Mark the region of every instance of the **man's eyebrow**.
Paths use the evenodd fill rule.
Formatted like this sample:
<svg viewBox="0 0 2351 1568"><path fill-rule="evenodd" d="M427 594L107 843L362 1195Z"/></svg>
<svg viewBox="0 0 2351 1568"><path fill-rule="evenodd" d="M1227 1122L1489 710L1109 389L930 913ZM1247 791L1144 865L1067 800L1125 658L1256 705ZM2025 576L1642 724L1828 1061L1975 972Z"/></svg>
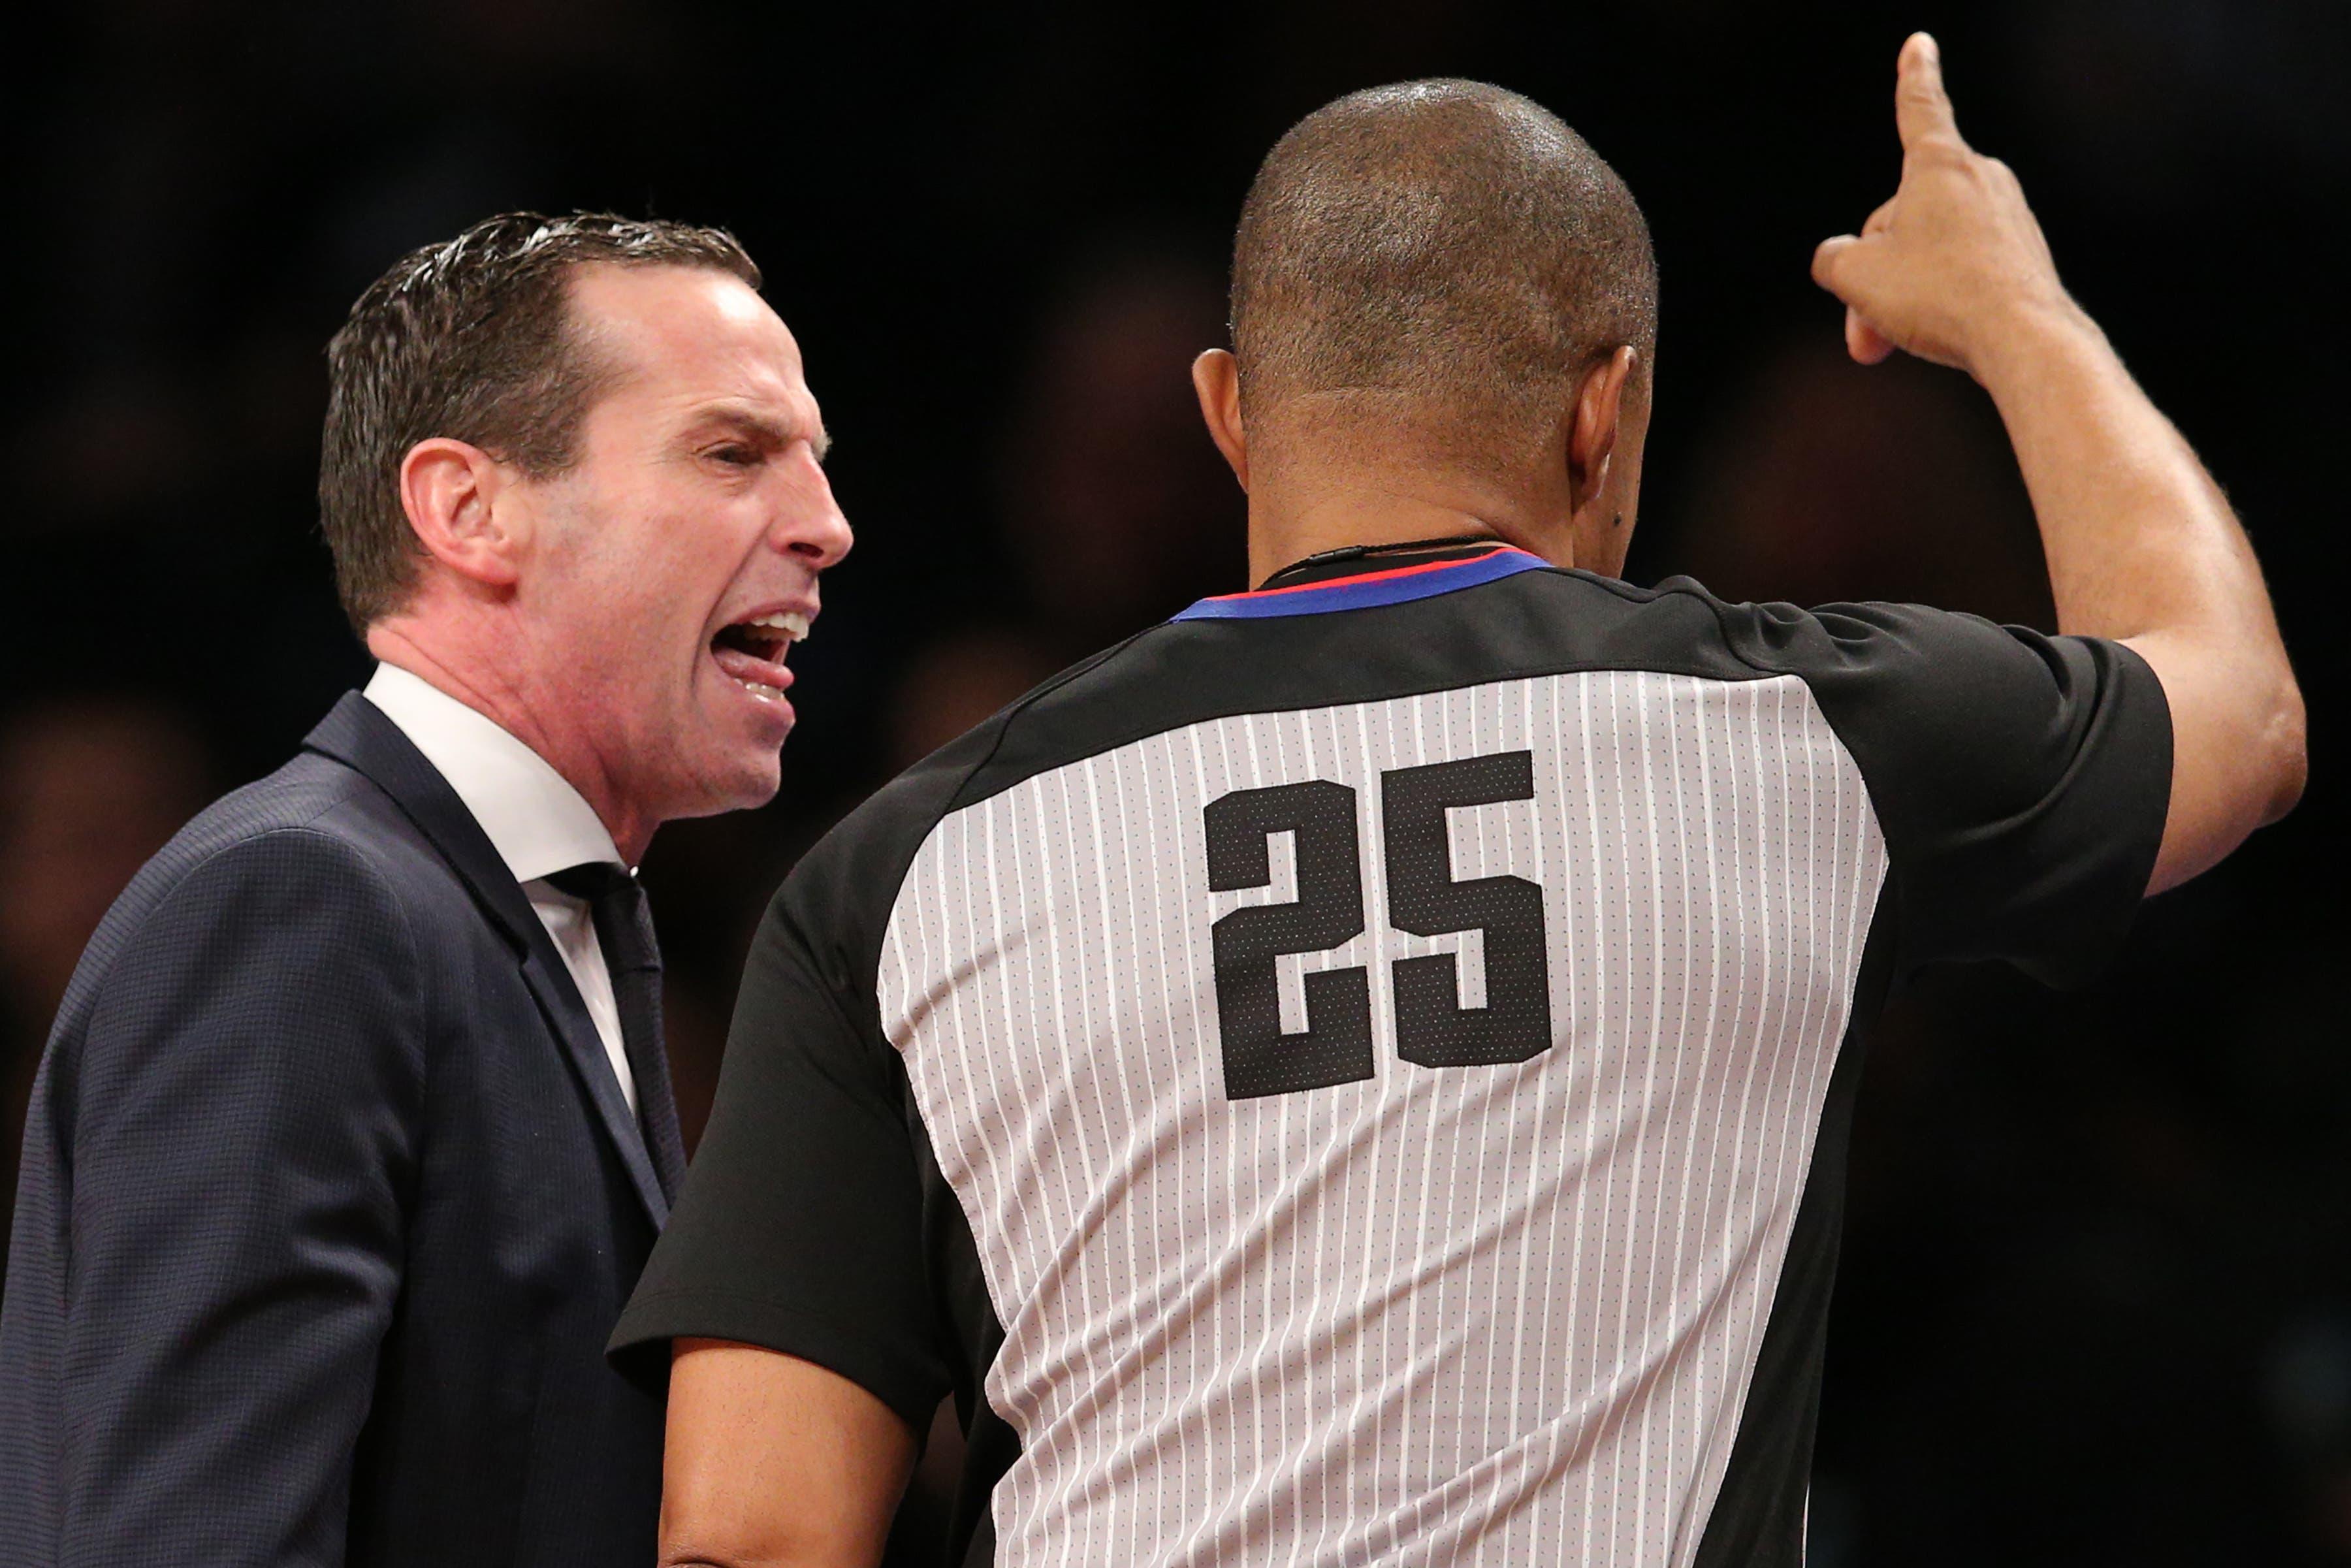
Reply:
<svg viewBox="0 0 2351 1568"><path fill-rule="evenodd" d="M782 450L799 434L791 424L749 409L720 404L701 410L697 423L723 425L752 439L768 450ZM831 434L820 424L815 434L808 438L818 460L821 463L831 447Z"/></svg>

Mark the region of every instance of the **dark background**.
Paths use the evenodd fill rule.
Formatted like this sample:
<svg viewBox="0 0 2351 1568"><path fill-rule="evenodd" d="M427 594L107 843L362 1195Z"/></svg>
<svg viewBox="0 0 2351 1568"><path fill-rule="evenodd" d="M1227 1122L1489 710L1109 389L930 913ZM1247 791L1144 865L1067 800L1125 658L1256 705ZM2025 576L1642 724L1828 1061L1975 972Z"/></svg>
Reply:
<svg viewBox="0 0 2351 1568"><path fill-rule="evenodd" d="M336 612L312 502L325 341L355 294L399 253L501 208L598 206L731 225L762 264L839 442L831 471L862 539L804 652L783 796L767 810L665 829L646 867L670 956L673 1046L688 1125L698 1131L749 922L800 847L883 777L1063 662L1207 592L1242 587L1241 507L1191 411L1186 361L1221 337L1224 247L1253 165L1288 122L1343 89L1418 75L1468 74L1519 88L1559 110L1625 172L1654 223L1664 275L1659 388L1635 581L1687 570L1730 596L1914 598L2047 625L2031 515L1989 404L1962 377L1905 361L1866 371L1840 360L1837 308L1807 282L1812 245L1858 222L1893 187L1892 57L1909 26L1938 30L1964 131L2022 174L2071 285L2232 493L2266 562L2313 711L2314 784L2301 811L2211 875L2148 906L2116 974L2069 998L1995 971L1944 974L1913 988L1879 1032L1862 1113L1812 1514L1814 1564L2351 1563L2351 1072L2341 1011L2344 852L2332 759L2344 657L2321 552L2341 519L2343 205L2351 174L2351 27L2339 5L2170 0L1809 6L1664 0L1638 8L1292 0L1251 9L1159 3L1096 11L536 0L241 7L131 0L20 16L0 71L7 214L0 318L0 997L5 1182L38 1041L85 936L135 866L214 792L272 768L367 664Z"/></svg>

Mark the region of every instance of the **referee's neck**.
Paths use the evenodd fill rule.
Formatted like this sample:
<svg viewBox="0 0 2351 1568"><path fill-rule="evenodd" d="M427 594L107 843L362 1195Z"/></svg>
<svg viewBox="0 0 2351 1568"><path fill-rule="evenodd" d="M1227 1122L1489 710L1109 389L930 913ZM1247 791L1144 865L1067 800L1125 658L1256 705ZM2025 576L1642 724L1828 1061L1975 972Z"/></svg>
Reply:
<svg viewBox="0 0 2351 1568"><path fill-rule="evenodd" d="M1303 486L1275 482L1253 484L1249 502L1249 580L1253 586L1307 557L1347 547L1393 545L1433 539L1485 536L1533 551L1560 566L1573 566L1573 546L1565 517L1548 527L1498 493L1488 493L1473 483L1421 483L1364 475L1361 478Z"/></svg>

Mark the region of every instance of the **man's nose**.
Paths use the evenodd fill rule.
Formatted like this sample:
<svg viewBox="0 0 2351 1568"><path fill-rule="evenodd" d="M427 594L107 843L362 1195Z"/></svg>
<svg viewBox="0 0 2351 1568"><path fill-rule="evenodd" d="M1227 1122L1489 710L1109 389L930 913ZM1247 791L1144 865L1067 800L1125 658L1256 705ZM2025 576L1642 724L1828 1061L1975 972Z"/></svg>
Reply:
<svg viewBox="0 0 2351 1568"><path fill-rule="evenodd" d="M852 549L854 538L851 526L836 500L822 470L811 462L813 484L797 488L781 507L773 535L777 548L802 557L820 571L837 564Z"/></svg>

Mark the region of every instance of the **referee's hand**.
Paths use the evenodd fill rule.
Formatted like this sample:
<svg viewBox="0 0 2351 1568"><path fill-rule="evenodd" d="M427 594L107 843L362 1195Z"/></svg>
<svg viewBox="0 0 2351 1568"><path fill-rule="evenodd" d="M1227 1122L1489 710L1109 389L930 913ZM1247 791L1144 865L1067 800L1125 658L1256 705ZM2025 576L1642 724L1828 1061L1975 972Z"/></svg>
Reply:
<svg viewBox="0 0 2351 1568"><path fill-rule="evenodd" d="M2019 312L2077 313L2056 275L2049 249L2015 176L2004 163L1973 152L1959 135L1941 76L1938 49L1930 36L1917 32L1906 40L1897 60L1896 124L1905 156L1896 194L1870 215L1860 235L1835 235L1818 246L1811 268L1814 280L1847 305L1845 333L1850 352L1860 363L1876 364L1896 349L1977 374L1981 347L2015 322Z"/></svg>

